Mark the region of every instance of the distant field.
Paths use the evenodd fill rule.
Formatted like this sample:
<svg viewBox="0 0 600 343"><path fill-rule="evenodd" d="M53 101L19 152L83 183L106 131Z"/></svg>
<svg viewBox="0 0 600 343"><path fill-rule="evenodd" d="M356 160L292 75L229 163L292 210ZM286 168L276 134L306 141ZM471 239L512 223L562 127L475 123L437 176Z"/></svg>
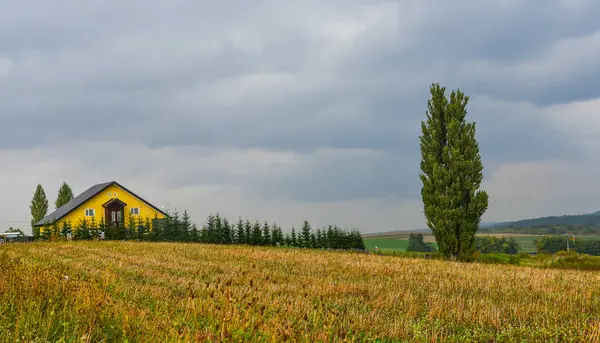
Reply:
<svg viewBox="0 0 600 343"><path fill-rule="evenodd" d="M384 250L390 250L405 251L408 245L408 235L396 235L394 236L368 237L363 238L366 248L371 250L377 247ZM432 242L437 250L437 244L435 244L435 238L431 235L424 235L424 242Z"/></svg>
<svg viewBox="0 0 600 343"><path fill-rule="evenodd" d="M547 269L495 264L464 263L363 254L279 248L171 243L97 242L16 244L0 246L0 342L362 342L595 342L600 336L600 292L597 272Z"/></svg>
<svg viewBox="0 0 600 343"><path fill-rule="evenodd" d="M389 250L405 251L408 245L408 234L398 234L396 233L393 235L369 236L364 238L366 248L371 250L378 246L380 249ZM542 237L541 235L516 234L512 233L498 233L496 234L479 234L482 236L511 237L518 243L522 252L532 252L536 250L534 241ZM600 235L589 235L583 236L576 236L576 239L600 239ZM424 241L427 242L435 242L434 237L430 234L424 234ZM433 244L437 249L437 244Z"/></svg>

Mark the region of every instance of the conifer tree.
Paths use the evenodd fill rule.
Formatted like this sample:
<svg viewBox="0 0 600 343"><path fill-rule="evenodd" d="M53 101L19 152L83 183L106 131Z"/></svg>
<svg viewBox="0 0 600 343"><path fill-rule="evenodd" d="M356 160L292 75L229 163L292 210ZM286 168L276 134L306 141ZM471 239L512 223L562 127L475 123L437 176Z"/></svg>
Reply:
<svg viewBox="0 0 600 343"><path fill-rule="evenodd" d="M244 224L240 216L236 225L236 243L239 244L246 244L246 237L244 228Z"/></svg>
<svg viewBox="0 0 600 343"><path fill-rule="evenodd" d="M360 231L355 229L355 230L352 231L353 240L354 248L357 249L364 250L366 249L363 238L360 232Z"/></svg>
<svg viewBox="0 0 600 343"><path fill-rule="evenodd" d="M262 245L269 246L267 245L271 245L272 240L270 226L266 220L263 225L262 234Z"/></svg>
<svg viewBox="0 0 600 343"><path fill-rule="evenodd" d="M283 233L280 227L275 223L273 223L272 228L272 241L271 243L273 246L282 245L285 243L284 240Z"/></svg>
<svg viewBox="0 0 600 343"><path fill-rule="evenodd" d="M181 235L180 239L184 242L188 242L193 241L192 236L193 236L191 219L187 210L188 209L185 209L182 215L181 222Z"/></svg>
<svg viewBox="0 0 600 343"><path fill-rule="evenodd" d="M299 247L297 235L296 234L295 229L296 228L292 227L291 232L291 237L290 235L291 242L291 246L295 247Z"/></svg>
<svg viewBox="0 0 600 343"><path fill-rule="evenodd" d="M95 219L95 217L92 217L90 221L90 224L88 229L89 231L89 239L92 239L96 237L98 228L98 224Z"/></svg>
<svg viewBox="0 0 600 343"><path fill-rule="evenodd" d="M227 218L223 218L222 223L223 231L223 235L222 242L225 244L232 244L233 242L232 232L233 233L232 227Z"/></svg>
<svg viewBox="0 0 600 343"><path fill-rule="evenodd" d="M31 221L32 231L35 239L40 238L40 228L33 225L41 220L47 215L48 209L48 201L44 190L41 184L38 184L33 196L30 207L30 212L32 217Z"/></svg>
<svg viewBox="0 0 600 343"><path fill-rule="evenodd" d="M93 238L99 238L101 233L103 232L105 235L105 239L106 237L106 222L104 216L103 216L101 220L98 224L98 228Z"/></svg>
<svg viewBox="0 0 600 343"><path fill-rule="evenodd" d="M207 219L207 221L205 225L205 238L206 238L205 242L208 243L215 243L215 216L213 215L209 215Z"/></svg>
<svg viewBox="0 0 600 343"><path fill-rule="evenodd" d="M311 244L311 228L309 223L305 220L301 229L300 243L300 247L306 248L310 248Z"/></svg>
<svg viewBox="0 0 600 343"><path fill-rule="evenodd" d="M196 224L194 222L190 231L190 241L196 243L200 242L200 233Z"/></svg>
<svg viewBox="0 0 600 343"><path fill-rule="evenodd" d="M441 253L448 257L469 261L475 251L475 235L479 227L481 217L488 207L488 196L486 192L478 190L483 177L483 168L475 135L475 123L466 122L466 106L470 97L464 95L460 90L452 91L448 100L445 95L445 88L436 83L430 87L431 97L428 101L428 109L426 113L426 120L421 123L422 134L419 138L421 150L420 176L422 183L421 193L427 225L432 231Z"/></svg>
<svg viewBox="0 0 600 343"><path fill-rule="evenodd" d="M320 249L324 248L324 243L322 231L321 229L317 229L316 234L316 247Z"/></svg>
<svg viewBox="0 0 600 343"><path fill-rule="evenodd" d="M333 229L331 225L329 225L325 233L324 232L325 239L324 237L326 248L329 249L333 249L334 247L334 233Z"/></svg>
<svg viewBox="0 0 600 343"><path fill-rule="evenodd" d="M214 243L221 244L223 243L223 231L222 220L221 216L217 213L214 217L214 233L213 231L214 239Z"/></svg>
<svg viewBox="0 0 600 343"><path fill-rule="evenodd" d="M204 243L208 243L209 241L209 237L208 233L207 226L208 225L204 224L201 229L200 232L200 242Z"/></svg>
<svg viewBox="0 0 600 343"><path fill-rule="evenodd" d="M186 237L182 229L181 222L180 214L176 211L174 211L171 217L172 217L170 221L170 222L172 226L172 241L179 242L184 241L182 240Z"/></svg>
<svg viewBox="0 0 600 343"><path fill-rule="evenodd" d="M125 235L127 239L133 239L137 238L137 224L136 219L131 213L128 217L126 230Z"/></svg>
<svg viewBox="0 0 600 343"><path fill-rule="evenodd" d="M70 233L72 233L72 230L70 222L66 221L63 221L61 225L60 234L60 235L65 237Z"/></svg>
<svg viewBox="0 0 600 343"><path fill-rule="evenodd" d="M248 218L246 220L244 224L244 228L246 241L247 244L253 244L252 241L252 225Z"/></svg>
<svg viewBox="0 0 600 343"><path fill-rule="evenodd" d="M57 209L61 207L68 202L73 199L73 194L72 190L69 185L65 182L63 182L63 183L59 189L56 201L55 202L55 208Z"/></svg>
<svg viewBox="0 0 600 343"><path fill-rule="evenodd" d="M252 227L251 240L251 244L254 245L261 245L262 243L262 234L260 221L256 220L253 225Z"/></svg>
<svg viewBox="0 0 600 343"><path fill-rule="evenodd" d="M172 217L169 213L165 218L161 220L162 236L162 241L173 241L174 231L173 233Z"/></svg>
<svg viewBox="0 0 600 343"><path fill-rule="evenodd" d="M151 239L151 235L153 230L152 223L152 222L149 217L147 217L143 220L142 221L140 217L139 223L140 227L138 232L139 232L140 241L141 240L146 241Z"/></svg>
<svg viewBox="0 0 600 343"><path fill-rule="evenodd" d="M292 242L291 235L288 233L286 233L284 237L284 244L289 247L290 246L292 246Z"/></svg>
<svg viewBox="0 0 600 343"><path fill-rule="evenodd" d="M150 240L155 242L164 241L165 220L163 219L158 219L156 215L155 215L154 219L151 223L151 227Z"/></svg>
<svg viewBox="0 0 600 343"><path fill-rule="evenodd" d="M73 239L80 240L87 240L91 238L89 227L89 225L86 219L82 219L84 220L81 220L77 228L73 234ZM71 231L70 224L69 226L69 231Z"/></svg>

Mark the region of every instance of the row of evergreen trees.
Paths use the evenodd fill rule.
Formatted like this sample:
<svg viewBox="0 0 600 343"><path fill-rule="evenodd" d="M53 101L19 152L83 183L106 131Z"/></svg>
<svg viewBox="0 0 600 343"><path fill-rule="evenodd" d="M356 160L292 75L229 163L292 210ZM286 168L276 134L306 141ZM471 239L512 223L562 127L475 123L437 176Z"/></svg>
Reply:
<svg viewBox="0 0 600 343"><path fill-rule="evenodd" d="M238 244L268 246L284 246L319 249L365 249L363 239L358 229L343 230L336 226L330 226L315 230L312 229L308 221L304 221L298 232L293 226L290 233L284 233L281 227L274 223L263 222L238 219L235 223L217 214L208 216L206 222L200 229L191 220L187 210L181 214L174 212L164 219L137 218L131 215L120 227L107 226L102 218L100 222L82 220L74 225L68 222L52 226L41 234L41 239L63 239L70 235L73 240L81 240L97 239L103 237L108 240L131 240L177 242L191 242L221 244Z"/></svg>

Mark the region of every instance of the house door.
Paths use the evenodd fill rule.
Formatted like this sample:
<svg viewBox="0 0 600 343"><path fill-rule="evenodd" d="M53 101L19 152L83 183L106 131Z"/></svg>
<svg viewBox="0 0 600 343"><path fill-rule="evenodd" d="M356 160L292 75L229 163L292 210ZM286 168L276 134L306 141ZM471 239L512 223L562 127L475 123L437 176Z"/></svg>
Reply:
<svg viewBox="0 0 600 343"><path fill-rule="evenodd" d="M123 222L122 217L123 219L123 211L124 207L120 204L116 202L107 207L106 210L105 217L108 225L112 227L118 227L122 226Z"/></svg>

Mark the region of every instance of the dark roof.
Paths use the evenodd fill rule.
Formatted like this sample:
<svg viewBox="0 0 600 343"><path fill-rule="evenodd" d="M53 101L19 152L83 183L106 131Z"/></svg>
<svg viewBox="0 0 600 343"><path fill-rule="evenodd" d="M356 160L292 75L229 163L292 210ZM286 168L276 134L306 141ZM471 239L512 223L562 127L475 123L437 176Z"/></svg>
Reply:
<svg viewBox="0 0 600 343"><path fill-rule="evenodd" d="M108 182L97 184L92 186L88 189L77 196L36 223L35 226L50 224L63 217L75 209L86 201L102 191L112 185L116 185L149 205L160 213L166 216L167 214L161 210L115 181Z"/></svg>
<svg viewBox="0 0 600 343"><path fill-rule="evenodd" d="M127 206L127 204L122 201L121 200L117 198L113 198L102 205L103 207L107 207L113 204L113 203L117 203L123 206Z"/></svg>

